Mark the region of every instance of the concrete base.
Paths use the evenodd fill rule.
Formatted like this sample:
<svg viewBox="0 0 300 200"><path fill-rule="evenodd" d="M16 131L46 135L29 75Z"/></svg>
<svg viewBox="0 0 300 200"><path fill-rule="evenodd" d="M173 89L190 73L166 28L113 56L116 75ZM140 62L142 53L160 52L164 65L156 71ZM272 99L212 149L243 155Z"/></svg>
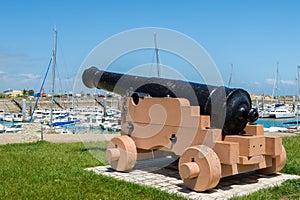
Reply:
<svg viewBox="0 0 300 200"><path fill-rule="evenodd" d="M235 196L240 196L249 194L254 192L260 189L274 186L279 185L283 182L289 179L296 179L300 178L300 176L285 174L278 173L274 175L262 175L258 174L254 171L225 178L221 179L219 183L215 188L205 192L196 192L189 189L184 185L181 179L177 170L170 168L163 168L155 170L150 172L137 169L127 173L114 171L110 166L99 166L92 168L87 168L87 170L92 171L98 174L106 175L114 178L148 186L156 188L171 193L175 193L179 195L183 196L189 199L228 199Z"/></svg>

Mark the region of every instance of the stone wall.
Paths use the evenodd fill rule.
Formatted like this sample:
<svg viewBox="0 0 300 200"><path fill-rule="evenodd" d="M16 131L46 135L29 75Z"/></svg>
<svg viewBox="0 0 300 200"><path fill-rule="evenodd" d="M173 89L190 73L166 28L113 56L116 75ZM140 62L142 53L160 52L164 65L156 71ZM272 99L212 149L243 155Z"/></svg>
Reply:
<svg viewBox="0 0 300 200"><path fill-rule="evenodd" d="M22 128L22 137L24 142L33 142L41 140L41 135L42 125L39 123L23 123Z"/></svg>

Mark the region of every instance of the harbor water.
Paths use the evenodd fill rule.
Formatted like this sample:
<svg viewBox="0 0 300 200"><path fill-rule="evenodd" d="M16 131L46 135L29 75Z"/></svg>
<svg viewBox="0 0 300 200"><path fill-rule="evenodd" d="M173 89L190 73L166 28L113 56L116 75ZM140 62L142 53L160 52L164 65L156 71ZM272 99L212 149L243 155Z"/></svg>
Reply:
<svg viewBox="0 0 300 200"><path fill-rule="evenodd" d="M279 127L286 128L291 126L295 126L295 124L283 124L289 122L299 121L299 116L297 116L293 118L278 119L272 118L260 118L254 123L259 124L260 124L264 125L265 128L275 127ZM299 124L300 126L300 123Z"/></svg>

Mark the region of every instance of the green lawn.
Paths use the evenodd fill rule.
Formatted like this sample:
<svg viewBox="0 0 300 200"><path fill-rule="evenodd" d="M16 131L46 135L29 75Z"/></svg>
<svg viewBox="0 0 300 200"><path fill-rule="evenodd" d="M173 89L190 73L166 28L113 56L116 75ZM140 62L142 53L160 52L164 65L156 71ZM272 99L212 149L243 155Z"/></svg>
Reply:
<svg viewBox="0 0 300 200"><path fill-rule="evenodd" d="M284 173L300 175L300 135L292 137L283 137L283 144L286 150L287 156L287 162L285 166L281 172Z"/></svg>
<svg viewBox="0 0 300 200"><path fill-rule="evenodd" d="M45 142L40 142L29 144L20 144L4 145L0 146L0 199L93 199L183 199L183 198L168 194L159 190L121 181L108 177L100 175L84 170L84 168L102 165L94 156L101 156L105 148L105 144L102 144L102 147L97 144L97 149L89 146L88 148L81 143L60 144L56 144Z"/></svg>
<svg viewBox="0 0 300 200"><path fill-rule="evenodd" d="M90 167L108 164L103 160L106 143L91 143L83 145L82 143L56 144L45 142L38 142L29 144L20 144L0 145L0 199L101 199L185 199L174 195L168 194L159 190L113 179L113 178L95 174L83 169ZM287 181L281 186L262 190L245 197L233 198L236 199L300 199L300 179ZM287 164L281 172L300 175L300 135L293 137L284 137L283 140L287 153Z"/></svg>

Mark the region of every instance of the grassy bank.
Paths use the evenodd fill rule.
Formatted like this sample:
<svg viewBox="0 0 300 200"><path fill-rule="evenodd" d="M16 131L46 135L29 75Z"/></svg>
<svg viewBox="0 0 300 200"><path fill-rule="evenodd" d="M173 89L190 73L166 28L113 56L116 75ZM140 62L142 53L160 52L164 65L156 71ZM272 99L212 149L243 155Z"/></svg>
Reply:
<svg viewBox="0 0 300 200"><path fill-rule="evenodd" d="M93 199L182 199L182 198L154 189L120 181L107 177L95 174L91 172L82 169L103 164L93 157L90 151L96 156L101 156L101 152L106 148L104 143L103 148L98 145L97 148L91 148L87 149L82 143L56 144L45 142L40 142L31 144L22 144L4 145L0 146L0 199Z"/></svg>
<svg viewBox="0 0 300 200"><path fill-rule="evenodd" d="M103 158L106 147L106 143L91 143L85 146L81 143L57 144L45 142L38 142L30 144L18 144L4 145L0 146L0 199L184 199L177 196L168 194L159 190L117 180L106 176L98 175L82 169L89 167L106 164ZM233 198L236 199L300 199L300 179L285 182L282 186L261 190L255 193L245 197ZM300 136L282 138L287 152L287 164L281 172L300 175L300 154L299 152Z"/></svg>

